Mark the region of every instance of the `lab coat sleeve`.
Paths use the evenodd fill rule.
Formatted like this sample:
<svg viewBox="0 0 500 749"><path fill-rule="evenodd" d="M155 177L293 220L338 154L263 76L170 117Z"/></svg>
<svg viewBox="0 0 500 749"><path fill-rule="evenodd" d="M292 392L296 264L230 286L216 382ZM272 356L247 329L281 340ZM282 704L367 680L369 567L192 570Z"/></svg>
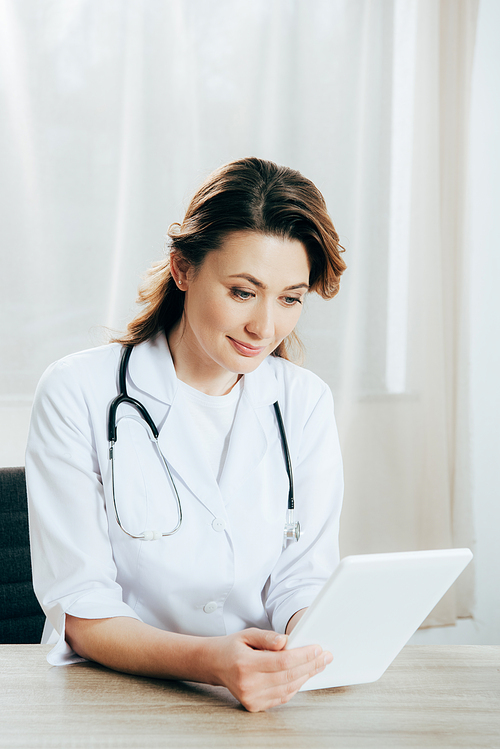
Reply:
<svg viewBox="0 0 500 749"><path fill-rule="evenodd" d="M26 468L34 590L48 619L59 637L47 660L55 666L82 661L66 643L64 635L66 613L81 618L107 618L121 616L139 618L132 608L124 603L110 544L102 483L95 446L90 404L79 383L84 375L68 361L62 360L47 370L38 387L33 408L26 458ZM101 427L105 429L105 412Z"/></svg>
<svg viewBox="0 0 500 749"><path fill-rule="evenodd" d="M266 600L266 610L273 628L276 632L284 632L289 620L297 611L310 605L339 563L339 523L343 494L343 471L340 449L334 416L333 401L330 389L323 384L323 391L306 421L298 444L294 464L294 474L296 517L301 525L302 535L298 542L290 542L281 555L269 579ZM293 430L293 425L289 424L288 428Z"/></svg>

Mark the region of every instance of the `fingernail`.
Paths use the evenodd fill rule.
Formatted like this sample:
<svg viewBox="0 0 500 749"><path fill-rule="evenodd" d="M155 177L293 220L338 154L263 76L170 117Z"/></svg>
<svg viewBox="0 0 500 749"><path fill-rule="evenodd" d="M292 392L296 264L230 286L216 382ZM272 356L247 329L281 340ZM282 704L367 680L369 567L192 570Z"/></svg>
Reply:
<svg viewBox="0 0 500 749"><path fill-rule="evenodd" d="M331 653L327 653L324 658L324 660L325 666L329 664L333 661L333 657Z"/></svg>
<svg viewBox="0 0 500 749"><path fill-rule="evenodd" d="M277 635L276 635L272 641L273 644L277 644L283 641L284 635L279 634Z"/></svg>
<svg viewBox="0 0 500 749"><path fill-rule="evenodd" d="M315 657L318 657L320 655L321 651L321 649L320 648L316 648L314 653Z"/></svg>

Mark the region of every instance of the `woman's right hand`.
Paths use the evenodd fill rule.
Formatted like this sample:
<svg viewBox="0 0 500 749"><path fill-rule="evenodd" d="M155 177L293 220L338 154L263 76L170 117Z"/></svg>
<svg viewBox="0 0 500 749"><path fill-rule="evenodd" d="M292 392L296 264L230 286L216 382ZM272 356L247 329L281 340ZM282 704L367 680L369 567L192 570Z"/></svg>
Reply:
<svg viewBox="0 0 500 749"><path fill-rule="evenodd" d="M216 680L210 682L226 686L248 711L253 712L261 711L288 702L310 677L322 671L332 660L332 654L315 645L286 650L287 636L255 628L251 628L225 637L207 638L207 655Z"/></svg>

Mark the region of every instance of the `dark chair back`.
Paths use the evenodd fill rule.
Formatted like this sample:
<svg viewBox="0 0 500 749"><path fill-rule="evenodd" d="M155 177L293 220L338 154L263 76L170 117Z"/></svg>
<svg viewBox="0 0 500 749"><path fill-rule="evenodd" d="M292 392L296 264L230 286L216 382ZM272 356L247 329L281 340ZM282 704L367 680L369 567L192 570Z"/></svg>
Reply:
<svg viewBox="0 0 500 749"><path fill-rule="evenodd" d="M0 644L40 643L45 617L34 594L32 583L28 523L28 515L25 472L23 467L17 468L0 468Z"/></svg>

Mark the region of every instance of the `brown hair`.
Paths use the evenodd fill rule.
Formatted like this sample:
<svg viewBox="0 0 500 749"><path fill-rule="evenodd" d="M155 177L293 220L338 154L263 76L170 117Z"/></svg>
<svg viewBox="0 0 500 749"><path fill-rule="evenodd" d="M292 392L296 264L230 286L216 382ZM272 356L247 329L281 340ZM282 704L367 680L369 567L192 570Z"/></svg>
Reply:
<svg viewBox="0 0 500 749"><path fill-rule="evenodd" d="M325 299L333 298L339 290L340 277L346 267L341 255L343 251L322 195L313 183L294 170L258 158L247 158L228 163L211 174L195 194L188 208L182 224L175 223L169 228L170 252L178 255L196 270L200 269L207 254L218 249L227 235L237 231L248 231L299 241L304 245L310 262L310 290L318 293ZM138 302L143 306L142 311L129 323L126 335L114 340L132 346L145 341L162 331L167 334L182 317L184 305L184 294L176 285L171 274L169 257L152 265L139 290ZM276 356L287 358L287 350L297 339L293 333L272 352Z"/></svg>

